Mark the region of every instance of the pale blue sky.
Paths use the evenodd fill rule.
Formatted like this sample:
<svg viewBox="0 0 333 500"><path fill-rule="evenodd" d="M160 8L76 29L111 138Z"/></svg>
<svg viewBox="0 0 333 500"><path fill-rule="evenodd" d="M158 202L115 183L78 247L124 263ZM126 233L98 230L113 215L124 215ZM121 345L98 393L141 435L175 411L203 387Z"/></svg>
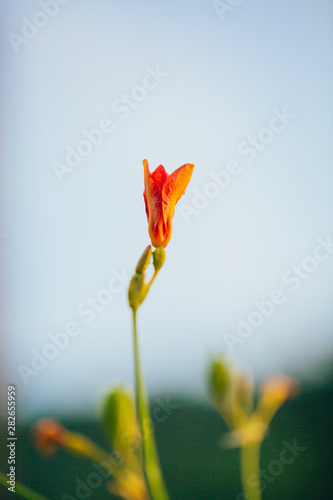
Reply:
<svg viewBox="0 0 333 500"><path fill-rule="evenodd" d="M8 234L1 244L4 275L2 340L7 380L19 386L23 416L64 408L93 409L100 393L112 383L132 381L131 325L125 289L89 323L77 314L77 306L106 287L114 271L131 273L142 250L149 242L142 195L143 185L142 158L147 158L152 169L162 163L168 172L187 162L196 164L192 180L175 216L173 237L167 249L167 262L138 318L144 368L150 390L204 394L204 373L211 354L224 352L241 367L251 367L259 378L281 370L314 380L321 377L322 368L332 357L333 254L293 292L281 276L313 254L318 238L333 237L332 216L332 30L333 4L328 1L245 1L220 20L211 1L121 2L71 0L50 19L35 14L42 10L37 1L19 0L2 5L1 26L4 75L2 82L3 181L1 233ZM239 315L245 319L254 309L253 301L264 301L276 287L282 290L286 300L232 354L228 350L224 333L235 334ZM76 321L82 331L25 386L17 370L18 365L31 366L32 348L40 352L49 341L48 333L62 330L69 321ZM64 162L66 147L74 148L85 138L81 131L94 129L106 118L113 121L114 130L70 173L60 183L53 169L54 162ZM211 180L209 173L225 170L229 161L237 161L242 171L198 214L185 221L182 213ZM276 110L284 110L295 116L250 163L238 146L268 126ZM154 90L150 90L124 120L110 107L124 94L131 93L156 66L163 73ZM18 44L16 54L7 33L22 35L23 18L47 23L26 43Z"/></svg>

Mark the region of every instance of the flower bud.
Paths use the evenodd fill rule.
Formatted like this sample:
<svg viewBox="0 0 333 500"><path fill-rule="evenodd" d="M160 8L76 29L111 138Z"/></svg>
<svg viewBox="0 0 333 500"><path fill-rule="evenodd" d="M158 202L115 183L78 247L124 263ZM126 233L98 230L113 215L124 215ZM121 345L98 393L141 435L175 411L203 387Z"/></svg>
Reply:
<svg viewBox="0 0 333 500"><path fill-rule="evenodd" d="M157 247L153 253L153 262L155 270L155 272L158 272L162 267L164 263L165 259L165 252L164 248L160 247Z"/></svg>
<svg viewBox="0 0 333 500"><path fill-rule="evenodd" d="M231 385L231 375L230 370L227 364L220 360L213 360L209 369L208 380L208 385L211 395L215 402L222 403L230 391Z"/></svg>
<svg viewBox="0 0 333 500"><path fill-rule="evenodd" d="M33 429L33 437L36 447L39 452L43 454L50 455L56 452L59 447L63 444L64 438L67 432L67 430L63 427L56 421L50 418L45 418L38 421L35 425Z"/></svg>
<svg viewBox="0 0 333 500"><path fill-rule="evenodd" d="M150 244L145 250L139 260L136 269L136 273L143 273L149 264L151 257L152 252Z"/></svg>
<svg viewBox="0 0 333 500"><path fill-rule="evenodd" d="M129 306L135 311L144 299L147 293L147 287L145 283L145 279L144 274L137 272L133 277L130 283L128 292Z"/></svg>
<svg viewBox="0 0 333 500"><path fill-rule="evenodd" d="M262 396L266 401L270 401L282 404L285 401L297 395L299 391L300 387L299 381L291 377L282 375L277 377L276 377L269 380L264 383L261 389Z"/></svg>
<svg viewBox="0 0 333 500"><path fill-rule="evenodd" d="M113 449L118 451L127 456L132 450L135 444L135 440L139 437L139 433L136 415L135 404L133 396L123 389L119 388L109 394L105 400L102 412L102 418L109 440L112 445Z"/></svg>
<svg viewBox="0 0 333 500"><path fill-rule="evenodd" d="M283 375L271 379L264 383L261 389L261 396L258 403L257 412L261 417L262 421L268 425L275 414L285 401L295 396L299 392L300 384L297 380L287 376Z"/></svg>

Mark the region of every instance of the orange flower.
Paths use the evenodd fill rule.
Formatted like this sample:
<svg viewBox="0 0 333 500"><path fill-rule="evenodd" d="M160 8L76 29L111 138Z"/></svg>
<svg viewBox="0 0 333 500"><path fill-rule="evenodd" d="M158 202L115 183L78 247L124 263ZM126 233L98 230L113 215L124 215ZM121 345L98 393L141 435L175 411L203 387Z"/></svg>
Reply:
<svg viewBox="0 0 333 500"><path fill-rule="evenodd" d="M178 201L185 192L187 186L190 180L194 166L193 164L186 164L174 171L171 175L167 174L163 166L161 164L154 172L150 173L147 160L143 160L144 170L144 185L145 183L144 197L147 216L149 227L149 233L153 246L165 248L169 242L172 234L172 219L174 214L175 206Z"/></svg>

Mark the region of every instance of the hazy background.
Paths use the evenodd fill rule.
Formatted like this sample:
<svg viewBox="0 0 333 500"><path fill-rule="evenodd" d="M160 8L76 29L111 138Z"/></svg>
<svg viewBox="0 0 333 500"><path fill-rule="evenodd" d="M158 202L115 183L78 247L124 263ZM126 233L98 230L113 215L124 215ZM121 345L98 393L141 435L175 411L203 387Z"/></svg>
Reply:
<svg viewBox="0 0 333 500"><path fill-rule="evenodd" d="M131 324L124 283L116 282L119 292L88 324L77 312L78 306L104 289L115 271L130 275L149 240L143 200L143 159L147 157L152 170L162 163L169 173L187 161L195 164L193 178L175 213L173 237L167 249L167 260L139 316L140 341L145 374L150 392L172 392L205 396L204 376L208 361L215 352L224 353L241 367L250 367L258 378L282 371L316 383L324 380L333 355L333 254L323 262L293 292L281 276L313 254L318 238L333 237L332 156L332 31L333 3L327 0L282 1L246 0L222 15L211 1L69 1L29 39L13 43L13 33L22 37L23 18L43 23L39 2L28 0L1 2L2 70L2 217L0 230L3 274L1 351L4 381L17 384L21 419L44 413L83 410L92 413L104 389L121 381L133 383ZM61 183L54 172L54 162L65 162L66 147L75 148L83 138L82 129L94 130L105 117L113 121L114 129L71 173L64 173ZM255 308L253 302L266 300L277 287L286 298L249 338L229 352L225 333L235 335L239 317L246 319ZM51 340L47 334L61 332L69 321L76 322L81 332L40 371L23 382L17 366L31 367L34 348L40 353ZM284 110L295 116L252 161L238 150L240 144L269 125L275 109ZM186 222L184 214L211 180L209 173L224 170L231 160L238 161L242 172ZM117 99L141 85L148 69L158 66L165 76L122 121L122 114L111 109Z"/></svg>

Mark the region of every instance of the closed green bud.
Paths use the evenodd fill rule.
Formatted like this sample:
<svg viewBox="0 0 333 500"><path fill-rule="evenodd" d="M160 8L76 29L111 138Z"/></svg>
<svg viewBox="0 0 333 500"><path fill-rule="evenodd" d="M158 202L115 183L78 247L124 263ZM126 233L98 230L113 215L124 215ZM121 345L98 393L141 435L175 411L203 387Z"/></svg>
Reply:
<svg viewBox="0 0 333 500"><path fill-rule="evenodd" d="M220 404L224 401L226 397L230 392L231 387L232 377L230 370L227 364L220 360L213 360L211 364L209 369L208 380L208 384L211 396L212 396L215 402Z"/></svg>
<svg viewBox="0 0 333 500"><path fill-rule="evenodd" d="M133 396L123 389L119 388L112 392L106 397L102 411L102 420L109 440L114 450L116 450L123 454L125 458L132 453L135 442L139 435L136 417L135 403Z"/></svg>
<svg viewBox="0 0 333 500"><path fill-rule="evenodd" d="M149 264L151 257L152 252L150 244L145 250L139 260L136 269L136 273L143 273Z"/></svg>
<svg viewBox="0 0 333 500"><path fill-rule="evenodd" d="M164 263L165 259L165 252L163 248L161 247L157 247L153 253L153 262L155 270L155 272L158 272L162 267Z"/></svg>
<svg viewBox="0 0 333 500"><path fill-rule="evenodd" d="M145 280L144 274L140 273L136 273L133 277L130 283L128 292L129 306L135 311L144 299L147 293L147 286Z"/></svg>

